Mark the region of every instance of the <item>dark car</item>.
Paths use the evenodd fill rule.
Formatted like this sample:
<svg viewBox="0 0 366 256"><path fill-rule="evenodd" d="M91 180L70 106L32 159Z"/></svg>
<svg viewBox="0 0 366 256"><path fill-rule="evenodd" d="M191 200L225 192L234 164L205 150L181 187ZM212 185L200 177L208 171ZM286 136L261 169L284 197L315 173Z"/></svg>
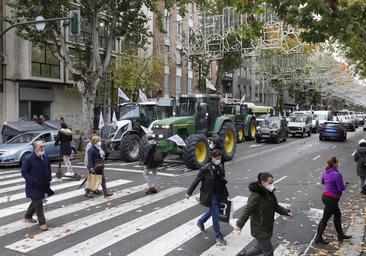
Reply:
<svg viewBox="0 0 366 256"><path fill-rule="evenodd" d="M354 122L350 121L346 121L342 123L344 124L344 126L347 131L352 131L352 132L356 130L356 126L355 126Z"/></svg>
<svg viewBox="0 0 366 256"><path fill-rule="evenodd" d="M321 126L319 134L319 139L321 140L336 139L334 140L346 141L347 137L347 131L345 127L344 123L340 122L333 122L327 121Z"/></svg>
<svg viewBox="0 0 366 256"><path fill-rule="evenodd" d="M261 144L262 140L267 141L273 141L277 143L279 143L282 141L286 141L286 140L288 136L288 131L287 122L285 118L283 117L267 117L261 124L260 128L257 133L256 138L256 142Z"/></svg>

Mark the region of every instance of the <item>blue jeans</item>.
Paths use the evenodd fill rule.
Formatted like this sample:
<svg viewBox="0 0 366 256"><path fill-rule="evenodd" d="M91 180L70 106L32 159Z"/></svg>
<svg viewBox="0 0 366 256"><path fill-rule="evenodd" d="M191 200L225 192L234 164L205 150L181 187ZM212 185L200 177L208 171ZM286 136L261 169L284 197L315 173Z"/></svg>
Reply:
<svg viewBox="0 0 366 256"><path fill-rule="evenodd" d="M217 238L221 238L223 237L220 229L219 216L219 202L218 198L216 194L212 194L211 205L211 206L207 212L198 220L198 223L203 224L212 216L213 228L215 233L215 237Z"/></svg>

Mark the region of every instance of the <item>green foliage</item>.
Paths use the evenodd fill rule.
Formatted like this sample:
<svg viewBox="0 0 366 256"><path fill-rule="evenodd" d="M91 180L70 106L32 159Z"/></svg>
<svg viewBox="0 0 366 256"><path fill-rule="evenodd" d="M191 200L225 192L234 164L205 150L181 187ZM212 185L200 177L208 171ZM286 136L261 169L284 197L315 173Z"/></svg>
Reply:
<svg viewBox="0 0 366 256"><path fill-rule="evenodd" d="M146 58L141 58L134 55L130 53L132 52L127 52L116 66L113 72L114 79L116 87L120 87L126 94L131 100L138 100L138 90L141 89L147 93L151 92L161 87L160 85L156 80L157 77L161 77L163 74L163 60L159 58L153 56Z"/></svg>

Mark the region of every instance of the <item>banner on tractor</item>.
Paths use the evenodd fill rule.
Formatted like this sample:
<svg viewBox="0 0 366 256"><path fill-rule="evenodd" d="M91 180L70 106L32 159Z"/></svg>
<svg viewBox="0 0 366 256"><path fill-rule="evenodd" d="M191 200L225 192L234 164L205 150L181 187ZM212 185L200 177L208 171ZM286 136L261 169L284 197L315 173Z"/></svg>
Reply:
<svg viewBox="0 0 366 256"><path fill-rule="evenodd" d="M174 135L174 136L168 138L168 140L170 140L174 142L179 146L186 146L186 144L183 139L179 136L178 135Z"/></svg>

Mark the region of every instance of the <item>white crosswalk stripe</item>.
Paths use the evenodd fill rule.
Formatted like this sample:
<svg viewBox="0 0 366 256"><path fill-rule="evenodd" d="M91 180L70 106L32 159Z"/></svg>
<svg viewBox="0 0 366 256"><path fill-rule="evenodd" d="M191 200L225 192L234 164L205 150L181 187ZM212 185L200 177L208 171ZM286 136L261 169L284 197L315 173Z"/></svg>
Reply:
<svg viewBox="0 0 366 256"><path fill-rule="evenodd" d="M153 196L147 196L121 205L116 207L107 209L105 210L71 222L67 223L62 226L58 227L52 229L47 232L36 235L31 239L25 239L12 244L5 247L10 249L25 253L51 242L64 237L101 222L105 221L141 207L163 199L183 191L185 189L177 187L173 187L163 191ZM136 227L135 225L126 225L130 230L131 226ZM182 207L186 208L188 205L181 204ZM110 237L104 237L109 241ZM62 255L66 255L69 253L65 253ZM169 207L173 208L171 204Z"/></svg>
<svg viewBox="0 0 366 256"><path fill-rule="evenodd" d="M141 232L155 225L163 225L168 218L176 218L193 210L198 203L193 195L190 199L175 201L161 208L157 207L145 213L139 212L135 218L126 222L121 222L108 229L97 225L121 216L145 207L152 209L154 204L161 204L163 200L176 196L185 191L183 187L172 187L162 190L157 194L149 196L142 193L147 186L143 184L136 184L128 187L120 186L133 181L121 179L108 182L107 186L111 188L120 187L111 198L106 199L101 196L88 199L82 197L79 201L69 204L67 200L76 198L84 194L84 189L77 190L71 188L79 185L82 181L61 181L55 178L52 182L52 188L57 194L47 199L46 205L62 202L63 206L46 208L45 215L47 221L51 223L51 229L46 232L37 231L29 237L20 236L14 239L14 233L22 231L27 234L31 228L39 225L25 222L19 215L16 221L6 222L6 217L23 212L27 209L29 202L16 203L16 200L25 199L24 191L12 194L0 196L0 203L9 203L10 206L0 208L0 219L4 224L0 229L0 236L3 241L9 236L12 240L2 243L5 248L22 253L28 253L36 249L40 256L44 250L60 239L67 239L69 246L65 247L59 245L52 250L52 255L62 256L99 254L107 248L116 246L132 236ZM170 255L173 251L177 252L191 242L200 232L196 224L201 214L190 217L185 223L171 228L165 233L151 237L144 243L139 245L132 245L128 252L128 256L142 256L151 251L154 256ZM212 256L235 255L253 240L250 230L250 223L248 220L240 235L231 232L225 235L228 245L224 247L219 247L214 244L201 251L195 252L195 255ZM0 177L15 178L7 181L7 187L0 188L0 194L24 188L24 179L20 177L22 184L18 185L11 181L18 180L19 173L14 174L8 173L0 176ZM281 244L274 251L275 256L287 255L292 244L285 240L276 242ZM237 196L231 199L233 203L233 212L235 213L246 204L247 197ZM318 222L323 210L311 209L304 213L314 223ZM76 233L87 229L94 230L98 227L98 235L88 235L82 240L75 239ZM206 229L212 228L212 222L211 217L205 224ZM86 211L91 214L78 216L80 211ZM103 206L110 201L105 209L94 210ZM231 219L231 225L235 223L237 219ZM124 200L131 195L134 199ZM286 207L290 205L280 204ZM213 233L209 229L207 233Z"/></svg>
<svg viewBox="0 0 366 256"><path fill-rule="evenodd" d="M20 169L13 169L11 170L0 170L0 176L3 175L14 173L20 173Z"/></svg>
<svg viewBox="0 0 366 256"><path fill-rule="evenodd" d="M154 251L154 256L165 255L167 254L200 233L200 231L197 227L196 224L200 216L188 222L156 239L128 255L129 256L142 256L146 255L146 251ZM247 198L245 197L237 196L232 199L234 212L246 204ZM210 218L205 224L206 229L212 227L212 219Z"/></svg>
<svg viewBox="0 0 366 256"><path fill-rule="evenodd" d="M13 194L1 197L0 198L0 203L10 202L13 201L26 198L25 192L20 192L22 193ZM57 191L66 188L74 186L80 185L80 181L73 181L69 182L66 182L52 186L52 190L56 192ZM23 186L24 188L24 185Z"/></svg>
<svg viewBox="0 0 366 256"><path fill-rule="evenodd" d="M14 173L12 174L2 175L0 176L0 180L11 178L16 177L20 177L22 176L18 173Z"/></svg>
<svg viewBox="0 0 366 256"><path fill-rule="evenodd" d="M0 182L0 186L8 185L16 183L20 183L25 181L23 177L20 176L20 178L14 179L3 181ZM53 172L52 177L56 176L55 175Z"/></svg>
<svg viewBox="0 0 366 256"><path fill-rule="evenodd" d="M47 204L50 204L80 196L84 194L84 190L74 190L72 191L57 195L55 195L49 198L47 198ZM25 211L28 207L30 202L26 202L28 203L25 203L9 207L0 210L0 218L3 218L10 215L21 212ZM108 183L108 187L110 188L118 186L132 182L128 180L121 180L123 179L119 180L112 181Z"/></svg>

